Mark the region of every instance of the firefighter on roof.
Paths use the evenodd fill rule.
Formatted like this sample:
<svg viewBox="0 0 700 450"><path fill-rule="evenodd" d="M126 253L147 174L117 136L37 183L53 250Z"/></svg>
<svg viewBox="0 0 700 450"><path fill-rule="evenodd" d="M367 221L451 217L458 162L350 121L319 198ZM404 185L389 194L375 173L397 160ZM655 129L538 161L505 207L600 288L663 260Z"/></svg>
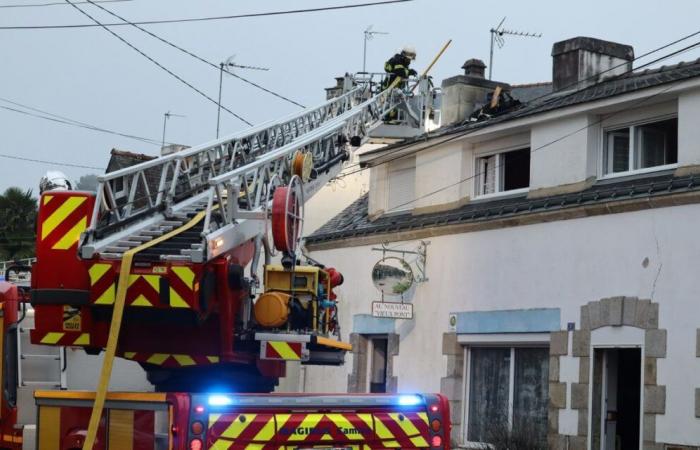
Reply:
<svg viewBox="0 0 700 450"><path fill-rule="evenodd" d="M409 76L414 76L418 73L413 69L409 67L412 60L415 60L416 56L416 52L414 46L407 45L402 48L400 52L391 57L385 64L385 71L388 75L386 81L386 88L399 76L402 80L407 80Z"/></svg>

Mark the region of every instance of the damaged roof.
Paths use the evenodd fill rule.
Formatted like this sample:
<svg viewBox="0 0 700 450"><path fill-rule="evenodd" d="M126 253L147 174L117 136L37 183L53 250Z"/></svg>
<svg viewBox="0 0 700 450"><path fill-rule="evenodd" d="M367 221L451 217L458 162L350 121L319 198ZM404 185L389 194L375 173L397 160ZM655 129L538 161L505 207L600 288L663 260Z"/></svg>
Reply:
<svg viewBox="0 0 700 450"><path fill-rule="evenodd" d="M422 134L417 136L364 154L380 154L385 151L399 148L430 139L473 130L478 130L509 121L584 103L605 99L645 89L694 78L700 76L700 58L690 62L683 62L673 65L610 77L583 89L555 92L551 92L551 83L541 83L542 92L549 90L548 94L539 95L533 94L528 85L514 86L513 97L518 98L516 91L531 99L521 98L523 104L516 109L483 121L475 122L467 121L440 128L432 132Z"/></svg>

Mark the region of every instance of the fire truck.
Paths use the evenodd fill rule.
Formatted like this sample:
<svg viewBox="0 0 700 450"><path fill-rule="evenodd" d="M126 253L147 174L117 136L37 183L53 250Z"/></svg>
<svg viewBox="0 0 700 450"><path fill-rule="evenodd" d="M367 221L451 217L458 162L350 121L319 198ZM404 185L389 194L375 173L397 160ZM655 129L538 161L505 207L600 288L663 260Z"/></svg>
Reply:
<svg viewBox="0 0 700 450"><path fill-rule="evenodd" d="M271 392L289 360L311 365L341 365L351 346L342 340L334 288L344 281L339 271L307 258L300 249L305 202L339 172L353 149L363 144L391 110L401 109L401 119L420 127L432 112L426 100L433 98L425 78L418 95L408 98L398 79L387 90L349 76L344 79L342 94L317 106L206 144L102 175L96 193L57 189L42 193L39 202L35 264L32 268L29 300L34 311L33 345L82 347L89 355L104 352L104 361L96 393L36 391L38 449L137 449L312 448L446 448L449 440L449 415L446 401L441 396L290 396L258 395ZM157 393L107 393L114 357L136 361L144 368ZM3 285L4 327L15 324L19 293ZM0 415L12 422L13 401L4 395ZM17 431L7 434L15 444Z"/></svg>

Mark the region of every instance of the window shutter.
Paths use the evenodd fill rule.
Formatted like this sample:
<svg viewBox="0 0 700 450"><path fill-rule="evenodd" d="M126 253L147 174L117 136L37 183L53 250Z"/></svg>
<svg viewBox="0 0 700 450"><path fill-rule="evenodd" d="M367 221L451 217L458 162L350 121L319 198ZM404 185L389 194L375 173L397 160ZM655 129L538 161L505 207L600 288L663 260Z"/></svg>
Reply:
<svg viewBox="0 0 700 450"><path fill-rule="evenodd" d="M414 208L413 202L415 199L415 167L405 167L401 168L390 168L388 172L388 213L405 210Z"/></svg>

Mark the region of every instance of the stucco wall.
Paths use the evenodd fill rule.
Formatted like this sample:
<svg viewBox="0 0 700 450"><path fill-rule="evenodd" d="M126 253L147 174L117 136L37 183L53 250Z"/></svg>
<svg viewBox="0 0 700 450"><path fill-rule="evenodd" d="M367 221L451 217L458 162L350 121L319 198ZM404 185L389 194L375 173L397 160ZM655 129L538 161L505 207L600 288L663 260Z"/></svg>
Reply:
<svg viewBox="0 0 700 450"><path fill-rule="evenodd" d="M696 358L697 299L700 295L700 279L697 275L694 262L700 250L700 240L693 239L700 216L700 208L697 204L629 213L609 215L433 238L428 248L427 276L431 280L418 286L412 299L415 309L415 321L396 321L395 330L400 336L400 352L394 361L394 375L398 375L398 391L437 391L448 366L441 350L442 334L447 331L449 312L525 308L560 308L562 326L568 322L579 322L581 307L590 301L618 295L650 298L659 304L659 328L667 330L667 357L658 361L658 385L666 386L666 414L656 416L656 441L700 445L700 420L695 418L694 390L700 377L700 359ZM339 289L341 324L346 337L353 331L353 314L369 314L371 301L380 299L370 280L371 267L382 255L366 246L314 252L313 257L339 268L345 274L346 284ZM308 391L344 391L347 387L347 376L353 365L349 357L344 367L336 368L309 368L306 383ZM577 427L575 414L561 414L559 428L573 430ZM406 243L402 249L415 249L417 243Z"/></svg>
<svg viewBox="0 0 700 450"><path fill-rule="evenodd" d="M696 90L684 93L678 98L679 136L678 140L679 152L679 166L696 165L700 164L700 128L698 125L698 117L700 117L700 90Z"/></svg>

